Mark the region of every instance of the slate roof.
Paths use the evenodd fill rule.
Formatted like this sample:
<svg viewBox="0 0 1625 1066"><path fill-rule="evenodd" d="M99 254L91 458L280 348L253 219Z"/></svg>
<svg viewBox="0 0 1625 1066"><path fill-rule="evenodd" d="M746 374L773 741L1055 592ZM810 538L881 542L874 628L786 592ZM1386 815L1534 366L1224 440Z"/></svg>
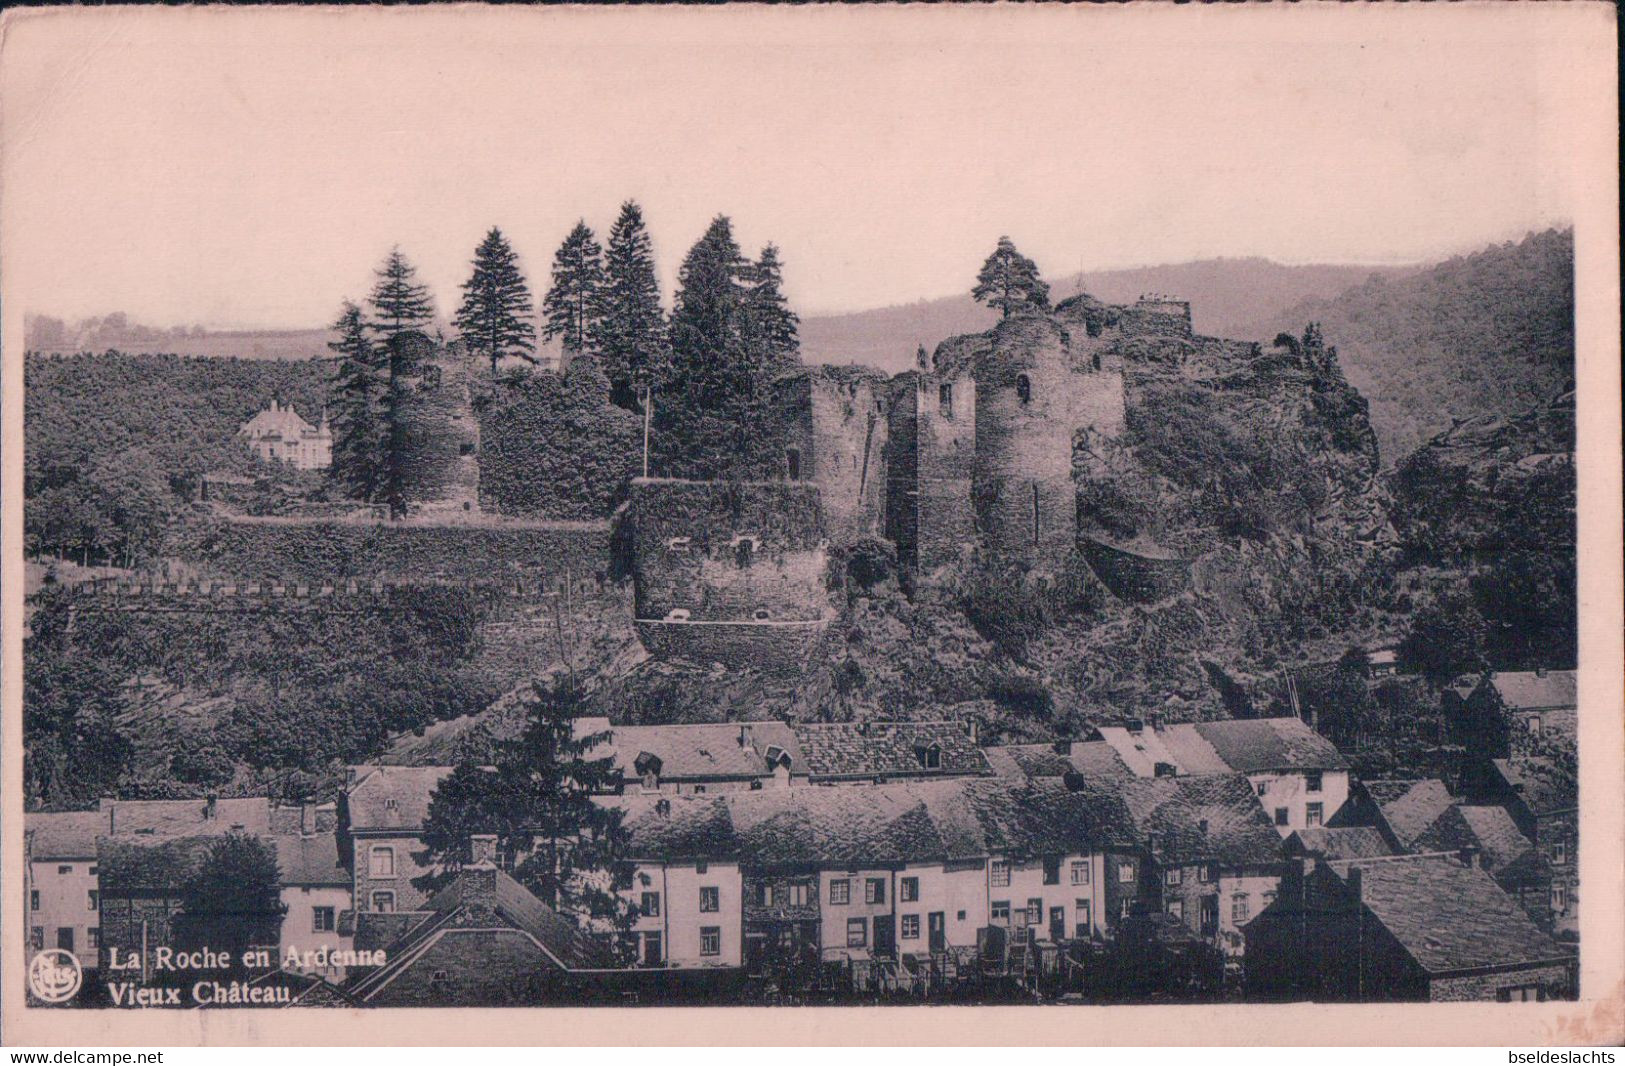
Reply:
<svg viewBox="0 0 1625 1066"><path fill-rule="evenodd" d="M814 777L894 776L992 773L986 758L961 722L872 722L798 725L795 730L802 756L801 768ZM932 743L940 749L940 766L934 770L923 767L919 751Z"/></svg>
<svg viewBox="0 0 1625 1066"><path fill-rule="evenodd" d="M1527 756L1511 759L1491 760L1495 770L1511 791L1516 793L1534 814L1545 814L1577 808L1577 782L1551 759L1544 757Z"/></svg>
<svg viewBox="0 0 1625 1066"><path fill-rule="evenodd" d="M1117 787L1141 841L1156 841L1152 846L1154 857L1166 866L1215 861L1228 866L1268 865L1281 861L1281 839L1246 779L1239 776L1140 778Z"/></svg>
<svg viewBox="0 0 1625 1066"><path fill-rule="evenodd" d="M1379 830L1369 827L1347 827L1337 828L1317 827L1296 830L1289 839L1288 849L1296 853L1316 856L1329 860L1339 860L1380 857L1392 854L1392 849Z"/></svg>
<svg viewBox="0 0 1625 1066"><path fill-rule="evenodd" d="M1492 870L1498 870L1516 861L1532 848L1532 843L1518 828L1504 808L1496 806L1451 806L1416 840L1417 850L1428 851L1458 850L1467 847L1478 848Z"/></svg>
<svg viewBox="0 0 1625 1066"><path fill-rule="evenodd" d="M79 859L94 858L97 854L96 838L106 833L108 825L106 816L96 811L72 811L68 812L29 812L24 815L25 829L32 834L30 850L31 859L38 860Z"/></svg>
<svg viewBox="0 0 1625 1066"><path fill-rule="evenodd" d="M303 436L316 434L317 430L291 406L284 406L273 402L272 406L258 412L240 427L238 434L255 439L277 437L296 442Z"/></svg>
<svg viewBox="0 0 1625 1066"><path fill-rule="evenodd" d="M304 886L334 886L349 887L354 883L350 871L342 864L336 835L333 831L305 836L294 834L279 834L269 838L276 850L281 879L283 885Z"/></svg>
<svg viewBox="0 0 1625 1066"><path fill-rule="evenodd" d="M1332 870L1346 881L1352 868L1361 870L1361 902L1423 969L1434 975L1481 967L1534 963L1571 958L1572 954L1533 924L1524 912L1480 867L1464 865L1455 854L1425 854L1329 864Z"/></svg>
<svg viewBox="0 0 1625 1066"><path fill-rule="evenodd" d="M176 800L119 800L102 798L97 809L108 821L106 832L116 836L139 834L158 836L176 836L200 831L221 832L237 829L250 834L262 835L270 831L270 804L265 797L216 799L213 818L208 815L209 800L203 798Z"/></svg>
<svg viewBox="0 0 1625 1066"><path fill-rule="evenodd" d="M1335 746L1297 717L1243 719L1150 726L1133 731L1121 726L1107 726L1097 729L1104 741L1112 747L1135 776L1153 777L1157 762L1174 764L1182 775L1209 775L1274 771L1347 769L1349 764Z"/></svg>
<svg viewBox="0 0 1625 1066"><path fill-rule="evenodd" d="M1506 707L1516 710L1528 710L1577 707L1577 672L1569 670L1538 672L1533 671L1499 672L1490 675L1489 681Z"/></svg>
<svg viewBox="0 0 1625 1066"><path fill-rule="evenodd" d="M359 768L359 776L346 793L351 831L399 829L414 832L424 824L431 795L442 779L451 773L453 768L444 766L418 767L377 766Z"/></svg>
<svg viewBox="0 0 1625 1066"><path fill-rule="evenodd" d="M1364 788L1378 808L1382 817L1398 841L1407 848L1412 847L1416 841L1454 802L1445 784L1437 778L1411 780L1384 779L1364 782Z"/></svg>
<svg viewBox="0 0 1625 1066"><path fill-rule="evenodd" d="M1130 780L1135 776L1112 746L1104 741L1070 742L1068 755L1056 752L1056 745L1047 743L987 747L982 750L990 766L998 776L1014 778L1061 778L1070 773L1078 773L1095 780Z"/></svg>
<svg viewBox="0 0 1625 1066"><path fill-rule="evenodd" d="M609 743L593 749L589 755L594 758L613 756L617 770L626 778L637 778L634 762L644 751L661 759L660 777L664 780L764 777L772 773L765 756L768 746L776 746L790 754L792 773L802 772L800 748L792 728L784 722L762 721L741 723L606 726L612 735Z"/></svg>

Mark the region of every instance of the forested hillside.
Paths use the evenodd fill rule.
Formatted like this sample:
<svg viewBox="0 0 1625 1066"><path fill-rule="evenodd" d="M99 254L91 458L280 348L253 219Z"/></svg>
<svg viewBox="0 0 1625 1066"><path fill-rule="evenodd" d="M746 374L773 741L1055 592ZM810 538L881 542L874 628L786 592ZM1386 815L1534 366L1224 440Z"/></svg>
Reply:
<svg viewBox="0 0 1625 1066"><path fill-rule="evenodd" d="M1246 334L1272 337L1276 331L1301 329L1304 321L1320 321L1327 342L1337 347L1346 377L1368 399L1385 466L1394 466L1424 441L1460 420L1484 416L1508 416L1551 401L1574 377L1573 231L1553 229L1445 262L1412 276L1377 276L1334 297L1318 297L1259 320Z"/></svg>

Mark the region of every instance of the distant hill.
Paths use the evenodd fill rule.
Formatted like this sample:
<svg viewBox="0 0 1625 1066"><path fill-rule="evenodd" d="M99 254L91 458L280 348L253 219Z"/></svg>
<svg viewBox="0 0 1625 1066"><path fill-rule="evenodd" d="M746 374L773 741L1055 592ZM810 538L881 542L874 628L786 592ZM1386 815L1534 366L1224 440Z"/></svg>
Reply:
<svg viewBox="0 0 1625 1066"><path fill-rule="evenodd" d="M1312 297L1240 328L1243 336L1273 337L1280 330L1300 333L1308 320L1321 322L1326 343L1337 347L1346 378L1368 399L1384 465L1393 466L1424 442L1456 421L1484 416L1510 416L1547 403L1574 378L1573 274L1573 231L1553 229L1399 276L1378 275L1337 295Z"/></svg>
<svg viewBox="0 0 1625 1066"><path fill-rule="evenodd" d="M1272 319L1286 309L1307 299L1329 297L1375 277L1399 278L1422 268L1343 265L1285 265L1261 258L1219 258L1179 264L1087 273L1051 280L1052 298L1057 301L1083 290L1110 303L1132 302L1144 293L1165 293L1191 302L1195 329L1204 334L1241 339L1269 339L1247 331L1253 323ZM948 337L988 329L997 314L975 303L967 294L848 314L804 317L800 329L803 354L807 361L837 363L862 362L893 372L907 369L917 347L922 343L929 349Z"/></svg>

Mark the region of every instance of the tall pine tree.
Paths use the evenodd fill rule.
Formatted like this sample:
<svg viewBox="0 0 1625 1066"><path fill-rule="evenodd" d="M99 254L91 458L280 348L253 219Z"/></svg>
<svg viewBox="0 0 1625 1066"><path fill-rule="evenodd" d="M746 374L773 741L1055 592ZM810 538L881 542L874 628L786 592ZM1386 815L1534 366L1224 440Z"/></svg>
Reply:
<svg viewBox="0 0 1625 1066"><path fill-rule="evenodd" d="M651 242L639 205L627 200L609 234L599 312L589 339L601 357L603 369L610 379L612 402L633 411L639 408L638 386L656 384L664 376L668 356L665 319L662 311Z"/></svg>
<svg viewBox="0 0 1625 1066"><path fill-rule="evenodd" d="M1049 306L1049 287L1040 277L1035 262L1020 254L1007 236L1001 236L994 252L990 254L980 270L972 295L975 299L1001 311L1002 317L1008 317L1013 311L1030 308L1043 310Z"/></svg>
<svg viewBox="0 0 1625 1066"><path fill-rule="evenodd" d="M427 287L417 282L415 269L396 246L376 273L378 279L370 298L374 313L373 329L384 342L402 332L410 330L425 331L433 320L434 308Z"/></svg>
<svg viewBox="0 0 1625 1066"><path fill-rule="evenodd" d="M519 268L516 255L499 229L493 227L476 250L470 279L463 285L464 298L455 318L455 323L470 351L489 359L493 378L503 357L516 356L535 364L535 330L528 318L533 309L531 293Z"/></svg>
<svg viewBox="0 0 1625 1066"><path fill-rule="evenodd" d="M329 384L329 406L332 412L333 446L329 476L347 495L360 500L372 500L381 488L383 474L382 455L385 443L380 409L385 385L379 352L371 342L359 307L347 301L332 328L340 338L327 346L337 354L336 370Z"/></svg>
<svg viewBox="0 0 1625 1066"><path fill-rule="evenodd" d="M781 365L762 343L755 341L749 318L751 265L741 254L728 217L719 215L685 258L679 272L679 289L670 324L672 364L665 386L656 398L654 451L659 472L665 476L700 478L751 478L778 467L782 454L776 420L770 417L771 379Z"/></svg>
<svg viewBox="0 0 1625 1066"><path fill-rule="evenodd" d="M602 304L601 292L605 279L601 247L584 221L579 221L555 254L552 271L552 283L544 301L544 312L547 322L544 332L546 339L561 338L565 354L570 357L587 351Z"/></svg>
<svg viewBox="0 0 1625 1066"><path fill-rule="evenodd" d="M747 345L760 350L767 361L782 367L799 363L798 316L790 310L782 289L782 267L777 246L770 243L763 248L759 258L747 273L748 289L746 300Z"/></svg>

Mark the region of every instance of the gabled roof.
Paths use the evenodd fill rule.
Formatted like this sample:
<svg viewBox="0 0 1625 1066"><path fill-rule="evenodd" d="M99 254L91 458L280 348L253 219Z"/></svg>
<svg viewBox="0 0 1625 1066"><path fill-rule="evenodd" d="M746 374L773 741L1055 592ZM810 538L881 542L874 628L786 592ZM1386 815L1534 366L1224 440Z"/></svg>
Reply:
<svg viewBox="0 0 1625 1066"><path fill-rule="evenodd" d="M1136 776L1154 777L1158 762L1175 766L1179 773L1192 776L1279 771L1345 770L1349 764L1333 744L1295 716L1265 719L1244 719L1148 726L1133 730L1120 726L1102 726L1097 731Z"/></svg>
<svg viewBox="0 0 1625 1066"><path fill-rule="evenodd" d="M1439 851L1477 848L1492 870L1499 870L1521 858L1532 846L1531 842L1518 828L1504 808L1497 806L1451 806L1415 842L1416 849L1423 851Z"/></svg>
<svg viewBox="0 0 1625 1066"><path fill-rule="evenodd" d="M274 400L270 407L256 413L238 431L239 435L257 439L274 436L289 440L297 440L304 434L316 434L316 429L290 406L281 406Z"/></svg>
<svg viewBox="0 0 1625 1066"><path fill-rule="evenodd" d="M1577 707L1577 672L1570 670L1542 671L1497 672L1489 675L1489 682L1507 708L1517 710L1529 710Z"/></svg>
<svg viewBox="0 0 1625 1066"><path fill-rule="evenodd" d="M454 768L445 766L416 767L376 766L359 768L359 776L346 793L351 831L399 829L416 832L424 823L433 790Z"/></svg>
<svg viewBox="0 0 1625 1066"><path fill-rule="evenodd" d="M223 798L212 801L204 798L176 800L119 800L102 798L97 811L108 820L105 832L118 836L137 834L171 836L193 833L215 833L236 830L261 836L271 830L270 802L264 797L243 798Z"/></svg>
<svg viewBox="0 0 1625 1066"><path fill-rule="evenodd" d="M1070 773L1078 773L1095 780L1131 780L1135 776L1112 745L1103 740L1065 742L1066 752L1057 751L1057 744L1031 744L996 746L982 749L986 758L996 775L1014 778L1061 778Z"/></svg>
<svg viewBox="0 0 1625 1066"><path fill-rule="evenodd" d="M1577 783L1569 773L1548 757L1525 756L1516 758L1492 760L1492 765L1509 790L1517 794L1530 811L1536 814L1546 814L1575 808L1577 804Z"/></svg>
<svg viewBox="0 0 1625 1066"><path fill-rule="evenodd" d="M618 771L626 778L639 777L634 763L644 752L659 759L662 780L713 780L725 778L767 777L771 772L766 759L766 750L773 745L790 754L792 772L800 773L802 769L796 735L786 723L773 721L737 723L610 726L604 723L611 735L610 743L596 747L588 755L593 758L613 757Z"/></svg>
<svg viewBox="0 0 1625 1066"><path fill-rule="evenodd" d="M1427 854L1332 863L1329 868L1347 883L1352 868L1361 871L1361 902L1418 964L1432 975L1459 970L1557 960L1571 957L1571 953L1534 925L1520 907L1480 868L1463 864L1455 854Z"/></svg>
<svg viewBox="0 0 1625 1066"><path fill-rule="evenodd" d="M813 777L894 776L991 773L988 761L961 722L871 722L799 725L795 728L803 760L800 767ZM920 753L934 745L937 749L938 767L931 768L923 765Z"/></svg>
<svg viewBox="0 0 1625 1066"><path fill-rule="evenodd" d="M275 847L282 884L286 886L350 886L354 883L350 871L343 865L335 832L327 832L313 835L281 834L268 838Z"/></svg>
<svg viewBox="0 0 1625 1066"><path fill-rule="evenodd" d="M1383 779L1364 782L1364 788L1378 808L1381 816L1397 840L1408 849L1455 801L1443 782L1434 778L1410 780Z"/></svg>
<svg viewBox="0 0 1625 1066"><path fill-rule="evenodd" d="M1392 849L1379 830L1369 827L1316 827L1296 830L1288 839L1286 847L1289 852L1320 857L1329 860L1338 860L1380 857L1392 854Z"/></svg>
<svg viewBox="0 0 1625 1066"><path fill-rule="evenodd" d="M24 814L25 828L31 835L30 857L35 860L92 859L97 856L96 837L107 833L108 823L105 815L96 811L72 811L68 812L30 812Z"/></svg>
<svg viewBox="0 0 1625 1066"><path fill-rule="evenodd" d="M1123 801L1132 815L1138 839L1151 844L1154 857L1166 866L1214 861L1229 866L1263 865L1281 861L1281 838L1260 805L1250 783L1242 776L1140 778L1118 786Z"/></svg>

